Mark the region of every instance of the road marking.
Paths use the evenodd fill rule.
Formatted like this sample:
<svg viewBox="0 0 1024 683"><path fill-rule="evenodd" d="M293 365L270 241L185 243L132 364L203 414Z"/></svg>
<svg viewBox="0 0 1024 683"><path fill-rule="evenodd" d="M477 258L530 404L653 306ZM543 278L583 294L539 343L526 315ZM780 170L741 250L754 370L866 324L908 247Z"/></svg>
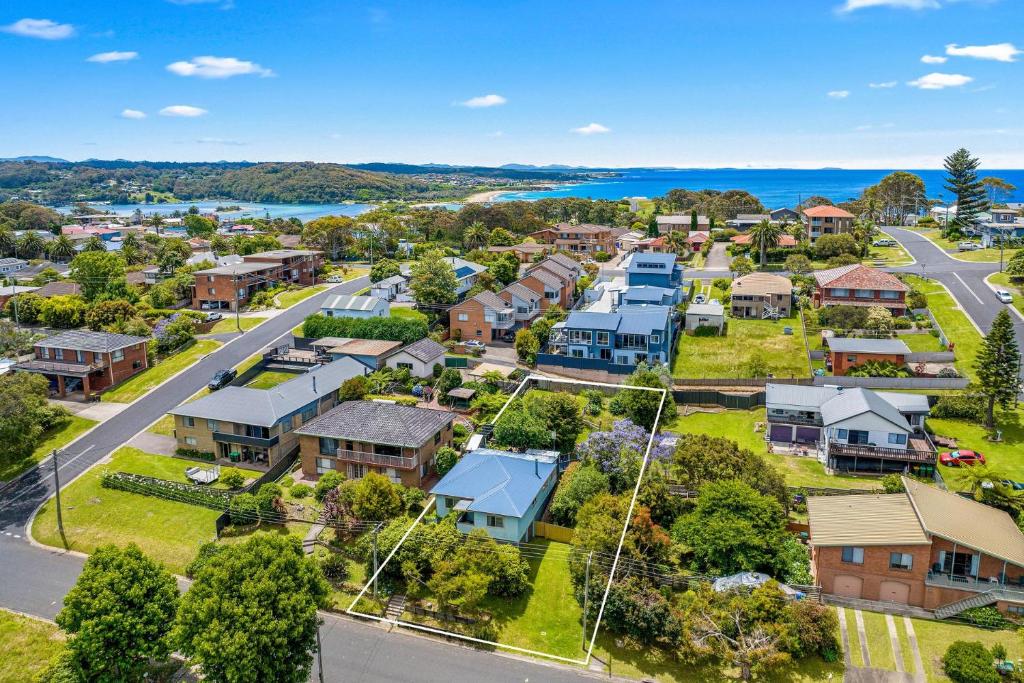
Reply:
<svg viewBox="0 0 1024 683"><path fill-rule="evenodd" d="M954 272L953 274L954 276L980 304L984 305L984 301L973 291L961 277L958 273Z"/></svg>
<svg viewBox="0 0 1024 683"><path fill-rule="evenodd" d="M70 464L86 453L94 448L95 444L88 447L70 459L61 464L62 469Z"/></svg>

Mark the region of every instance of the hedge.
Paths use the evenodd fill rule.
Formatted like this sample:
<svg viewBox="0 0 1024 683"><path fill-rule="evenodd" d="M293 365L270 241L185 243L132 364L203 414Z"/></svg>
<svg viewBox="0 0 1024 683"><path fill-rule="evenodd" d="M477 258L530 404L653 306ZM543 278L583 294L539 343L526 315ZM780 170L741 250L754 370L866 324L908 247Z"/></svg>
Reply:
<svg viewBox="0 0 1024 683"><path fill-rule="evenodd" d="M364 318L342 318L328 317L321 314L315 314L306 318L303 324L303 334L305 338L341 337L395 341L410 344L426 337L428 333L428 326L425 320L419 319L386 317Z"/></svg>
<svg viewBox="0 0 1024 683"><path fill-rule="evenodd" d="M228 490L211 488L207 486L189 484L123 472L108 472L101 474L101 485L107 488L187 503L222 511L228 507L231 500L236 494Z"/></svg>

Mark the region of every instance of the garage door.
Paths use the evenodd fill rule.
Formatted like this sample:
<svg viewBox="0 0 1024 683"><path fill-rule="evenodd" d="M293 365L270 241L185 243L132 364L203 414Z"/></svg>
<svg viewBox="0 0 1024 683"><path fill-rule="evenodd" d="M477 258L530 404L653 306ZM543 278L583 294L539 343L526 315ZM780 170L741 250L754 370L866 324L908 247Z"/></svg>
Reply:
<svg viewBox="0 0 1024 683"><path fill-rule="evenodd" d="M797 427L796 441L803 443L813 443L820 440L820 429L815 427Z"/></svg>
<svg viewBox="0 0 1024 683"><path fill-rule="evenodd" d="M884 581L880 583L879 600L905 604L909 601L910 584L895 581Z"/></svg>
<svg viewBox="0 0 1024 683"><path fill-rule="evenodd" d="M833 584L833 593L840 596L855 598L860 598L862 589L862 580L860 577L848 575L840 575L835 577Z"/></svg>
<svg viewBox="0 0 1024 683"><path fill-rule="evenodd" d="M772 425L770 432L771 441L787 443L791 441L792 435L792 427L785 425Z"/></svg>

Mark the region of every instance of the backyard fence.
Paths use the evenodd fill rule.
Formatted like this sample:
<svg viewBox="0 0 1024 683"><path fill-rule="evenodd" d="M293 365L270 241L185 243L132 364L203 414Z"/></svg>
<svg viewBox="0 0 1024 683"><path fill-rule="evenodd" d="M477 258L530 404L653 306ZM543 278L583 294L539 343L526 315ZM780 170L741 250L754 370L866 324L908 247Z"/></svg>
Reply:
<svg viewBox="0 0 1024 683"><path fill-rule="evenodd" d="M927 307L923 309L914 309L912 312L916 315L924 315L928 317L932 323L934 329L938 331L939 336L939 340L943 346L948 348L950 342L948 337L933 314Z"/></svg>
<svg viewBox="0 0 1024 683"><path fill-rule="evenodd" d="M820 376L813 379L814 386L825 386L829 385L847 387L859 387L873 389L962 389L968 386L969 380L965 378L929 378L915 377L905 378L883 377Z"/></svg>
<svg viewBox="0 0 1024 683"><path fill-rule="evenodd" d="M273 465L268 471L264 473L247 487L245 489L246 492L255 492L261 486L266 483L270 483L275 481L289 471L298 458L299 452L297 446L296 449Z"/></svg>
<svg viewBox="0 0 1024 683"><path fill-rule="evenodd" d="M105 472L101 477L101 485L106 488L153 496L166 499L176 500L221 511L226 507L237 492L236 490L222 489L214 489L207 486L189 484L124 472Z"/></svg>
<svg viewBox="0 0 1024 683"><path fill-rule="evenodd" d="M763 387L768 383L779 384L802 385L808 386L813 384L813 380L809 377L805 378L760 377L758 378L676 378L673 384L677 387L708 386L743 387Z"/></svg>
<svg viewBox="0 0 1024 683"><path fill-rule="evenodd" d="M534 533L536 537L544 538L563 543L571 543L574 532L574 529L540 521L534 522Z"/></svg>
<svg viewBox="0 0 1024 683"><path fill-rule="evenodd" d="M729 393L713 390L676 390L671 393L677 404L686 405L715 405L729 409L747 409L764 406L766 401L766 395L764 391L759 391L747 394L739 394Z"/></svg>

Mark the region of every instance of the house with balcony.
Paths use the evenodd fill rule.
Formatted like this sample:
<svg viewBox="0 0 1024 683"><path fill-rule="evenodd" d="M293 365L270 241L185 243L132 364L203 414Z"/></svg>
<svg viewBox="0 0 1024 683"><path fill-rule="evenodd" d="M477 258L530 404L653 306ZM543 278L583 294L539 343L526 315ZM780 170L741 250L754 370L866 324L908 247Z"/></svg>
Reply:
<svg viewBox="0 0 1024 683"><path fill-rule="evenodd" d="M389 401L347 401L296 430L299 438L303 474L313 479L328 471L339 471L350 479L360 479L370 472L382 474L394 482L411 487L420 487L429 482L433 469L437 450L452 444L454 412L399 405Z"/></svg>
<svg viewBox="0 0 1024 683"><path fill-rule="evenodd" d="M527 286L537 291L537 285L530 282L530 276L534 276L544 282L546 288L554 286L553 279L557 279L560 283L558 299L548 299L552 303L557 303L563 308L568 309L572 307L576 299L576 285L583 271L582 267L574 260L562 254L554 254L526 270L521 280Z"/></svg>
<svg viewBox="0 0 1024 683"><path fill-rule="evenodd" d="M806 208L802 210L806 239L812 244L820 237L826 235L833 235L852 232L855 215L838 207L825 205Z"/></svg>
<svg viewBox="0 0 1024 683"><path fill-rule="evenodd" d="M542 244L534 242L525 242L516 245L508 246L494 246L488 247L487 251L491 253L501 254L506 253L513 253L522 264L528 264L533 263L535 259L539 258L551 252L554 248L550 245Z"/></svg>
<svg viewBox="0 0 1024 683"><path fill-rule="evenodd" d="M670 215L657 215L656 218L659 234L667 234L679 231L685 232L690 231L710 231L711 227L711 221L709 217L701 215L696 216L696 224L694 224L693 214L687 213L686 214Z"/></svg>
<svg viewBox="0 0 1024 683"><path fill-rule="evenodd" d="M10 257L3 258L0 258L0 276L7 276L15 273L28 267L29 265L28 261L21 259Z"/></svg>
<svg viewBox="0 0 1024 683"><path fill-rule="evenodd" d="M626 284L630 287L645 285L671 289L679 288L683 282L684 267L676 262L676 255L672 253L649 253L633 252L624 258L620 266L626 272Z"/></svg>
<svg viewBox="0 0 1024 683"><path fill-rule="evenodd" d="M442 519L451 514L456 515L457 529L466 534L481 527L496 540L513 542L528 541L534 537L534 523L541 517L558 480L557 453L539 452L519 453L483 448L468 452L429 492L435 497L437 518Z"/></svg>
<svg viewBox="0 0 1024 683"><path fill-rule="evenodd" d="M34 343L34 359L15 363L12 370L40 374L48 379L51 393L61 398L81 392L82 397L87 398L113 386L148 368L147 350L149 339L144 337L86 330L69 330Z"/></svg>
<svg viewBox="0 0 1024 683"><path fill-rule="evenodd" d="M212 454L217 458L269 467L293 453L300 446L296 430L336 406L338 390L346 380L370 372L366 366L351 358L343 358L325 365L319 365L296 377L266 390L246 387L228 386L195 400L186 402L168 412L174 416L174 435L178 448Z"/></svg>
<svg viewBox="0 0 1024 683"><path fill-rule="evenodd" d="M313 352L315 362L330 362L345 358L351 358L363 364L372 371L378 370L383 367L387 358L401 348L402 344L397 341L340 337L325 337L311 342L310 347Z"/></svg>
<svg viewBox="0 0 1024 683"><path fill-rule="evenodd" d="M767 383L766 390L767 435L771 443L787 448L807 447L829 470L838 471L880 474L907 472L928 475L934 471L936 451L924 428L925 419L930 411L926 396L834 386L808 386Z"/></svg>
<svg viewBox="0 0 1024 683"><path fill-rule="evenodd" d="M989 210L989 219L981 222L978 227L981 237L982 246L988 247L995 246L1007 240L1024 237L1024 218L1020 217L1020 212L1010 208L993 208Z"/></svg>
<svg viewBox="0 0 1024 683"><path fill-rule="evenodd" d="M769 273L755 272L736 279L732 283L730 304L732 317L737 318L770 319L790 317L792 311L793 299L793 285L789 278Z"/></svg>
<svg viewBox="0 0 1024 683"><path fill-rule="evenodd" d="M772 210L769 212L770 220L781 224L798 222L800 219L800 214L795 210L784 207Z"/></svg>
<svg viewBox="0 0 1024 683"><path fill-rule="evenodd" d="M513 334L516 326L515 309L511 303L488 289L453 306L449 311L450 332L453 338L464 340L474 339L486 342L508 338Z"/></svg>
<svg viewBox="0 0 1024 683"><path fill-rule="evenodd" d="M946 618L972 607L992 606L1012 616L1024 615L1024 535L1006 512L904 476L904 494L810 497L807 501L813 576L824 593L852 598L910 605L934 611L936 617Z"/></svg>
<svg viewBox="0 0 1024 683"><path fill-rule="evenodd" d="M853 264L814 272L815 286L813 301L815 306L822 307L842 305L867 307L880 306L889 310L893 316L903 316L907 313L906 296L911 289L892 274L860 264Z"/></svg>
<svg viewBox="0 0 1024 683"><path fill-rule="evenodd" d="M735 218L726 221L726 227L743 232L764 221L770 222L771 218L769 214L737 214Z"/></svg>
<svg viewBox="0 0 1024 683"><path fill-rule="evenodd" d="M318 251L301 249L277 249L243 256L242 260L247 263L271 263L278 266L281 282L305 286L313 285L315 281L315 274L322 268L322 252Z"/></svg>
<svg viewBox="0 0 1024 683"><path fill-rule="evenodd" d="M532 289L518 282L513 282L497 293L499 297L509 303L514 308L514 318L518 327L528 326L531 321L541 314L543 297Z"/></svg>
<svg viewBox="0 0 1024 683"><path fill-rule="evenodd" d="M476 283L479 274L488 269L483 265L454 256L449 256L442 259L453 268L457 282L456 291L457 297L461 300L466 294Z"/></svg>
<svg viewBox="0 0 1024 683"><path fill-rule="evenodd" d="M572 279L568 277L564 279L556 275L546 268L537 268L528 272L518 281L519 285L527 288L540 297L540 308L542 312L552 305L557 305L565 307L571 306L573 300L574 286Z"/></svg>
<svg viewBox="0 0 1024 683"><path fill-rule="evenodd" d="M555 324L552 329L547 350L538 356L538 364L567 368L599 370L621 374L631 372L639 362L670 365L677 321L674 309L666 306L642 305L619 306L615 312L571 311L565 320Z"/></svg>
<svg viewBox="0 0 1024 683"><path fill-rule="evenodd" d="M600 252L610 253L613 257L617 252L615 244L616 240L612 227L603 225L559 223L553 227L533 232L529 235L539 243L551 245L556 249L586 256Z"/></svg>
<svg viewBox="0 0 1024 683"><path fill-rule="evenodd" d="M277 263L252 261L194 271L195 283L193 287L192 308L200 310L237 310L248 306L250 300L256 293L271 289L284 282L281 265Z"/></svg>

